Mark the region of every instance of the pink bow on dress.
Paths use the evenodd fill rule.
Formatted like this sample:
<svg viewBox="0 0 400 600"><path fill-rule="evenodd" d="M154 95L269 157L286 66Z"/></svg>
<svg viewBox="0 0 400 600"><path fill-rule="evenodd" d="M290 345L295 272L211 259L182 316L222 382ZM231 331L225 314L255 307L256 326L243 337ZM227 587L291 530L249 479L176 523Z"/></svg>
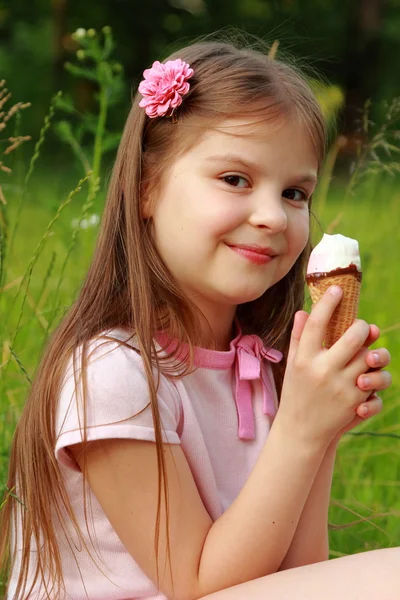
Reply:
<svg viewBox="0 0 400 600"><path fill-rule="evenodd" d="M274 349L268 349L264 347L260 338L255 335L245 335L238 339L236 347L236 403L239 421L239 438L251 440L255 438L254 417L252 403L252 387L250 382L253 380L261 379L262 372L261 367L263 357L274 363L278 363L283 357L282 353ZM276 413L273 396L273 390L268 376L262 379L263 401L263 413L274 417Z"/></svg>

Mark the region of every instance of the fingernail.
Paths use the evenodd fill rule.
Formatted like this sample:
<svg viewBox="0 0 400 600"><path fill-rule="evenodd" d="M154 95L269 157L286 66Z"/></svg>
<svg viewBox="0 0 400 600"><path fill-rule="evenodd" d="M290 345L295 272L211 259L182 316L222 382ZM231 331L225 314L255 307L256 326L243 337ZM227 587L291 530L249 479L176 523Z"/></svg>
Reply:
<svg viewBox="0 0 400 600"><path fill-rule="evenodd" d="M368 413L368 407L365 405L362 410L362 413L365 417Z"/></svg>
<svg viewBox="0 0 400 600"><path fill-rule="evenodd" d="M329 288L330 293L334 296L339 296L341 293L341 288L338 286L334 285Z"/></svg>
<svg viewBox="0 0 400 600"><path fill-rule="evenodd" d="M371 381L369 377L363 377L362 379L362 383L363 387L368 387L370 385Z"/></svg>
<svg viewBox="0 0 400 600"><path fill-rule="evenodd" d="M379 354L375 352L376 353L373 353L374 362L377 364L380 362L380 358Z"/></svg>

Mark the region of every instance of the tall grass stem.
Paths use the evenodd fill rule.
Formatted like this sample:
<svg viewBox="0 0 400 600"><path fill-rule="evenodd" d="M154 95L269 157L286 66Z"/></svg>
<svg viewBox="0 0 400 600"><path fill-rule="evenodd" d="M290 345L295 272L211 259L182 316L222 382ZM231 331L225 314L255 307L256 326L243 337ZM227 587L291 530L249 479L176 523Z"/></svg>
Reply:
<svg viewBox="0 0 400 600"><path fill-rule="evenodd" d="M28 185L32 175L37 161L40 155L40 151L46 137L46 135L50 127L55 111L55 107L58 99L62 96L62 92L58 91L53 97L50 104L49 111L44 120L44 123L40 131L39 138L35 146L34 150L25 179L22 191L20 195L20 200L17 207L16 212L13 229L10 238L10 243L8 252L11 256L19 223L19 219L21 211L26 199Z"/></svg>

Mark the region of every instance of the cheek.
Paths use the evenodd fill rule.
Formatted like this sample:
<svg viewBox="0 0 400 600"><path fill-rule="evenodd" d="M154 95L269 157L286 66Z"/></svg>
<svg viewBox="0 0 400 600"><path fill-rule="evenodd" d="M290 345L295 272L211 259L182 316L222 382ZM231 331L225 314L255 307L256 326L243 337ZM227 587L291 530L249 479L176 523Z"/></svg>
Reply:
<svg viewBox="0 0 400 600"><path fill-rule="evenodd" d="M225 235L238 227L243 221L243 216L241 213L240 206L235 204L232 200L220 195L214 191L214 193L206 193L197 198L197 202L191 207L190 212L187 216L192 222L196 224L199 235L208 238L208 240L215 240Z"/></svg>
<svg viewBox="0 0 400 600"><path fill-rule="evenodd" d="M240 218L236 210L224 210L221 206L219 210L210 211L210 217L207 221L207 229L209 237L215 239L222 238L239 227L243 222L243 218Z"/></svg>
<svg viewBox="0 0 400 600"><path fill-rule="evenodd" d="M246 218L245 199L237 195L235 198L234 194L227 194L224 190L217 189L213 186L209 186L202 199L201 207L197 211L197 217L206 227L211 237L215 238L221 237L234 230L240 226Z"/></svg>
<svg viewBox="0 0 400 600"><path fill-rule="evenodd" d="M290 253L297 256L300 254L306 245L309 237L309 216L308 210L296 215L295 218L291 219L289 225L288 237L289 247Z"/></svg>
<svg viewBox="0 0 400 600"><path fill-rule="evenodd" d="M231 228L232 214L231 206L212 195L203 186L199 186L189 194L178 193L167 196L159 206L155 219L156 244L162 256L167 262L173 259L176 262L181 262L184 257L198 257L203 256L214 249L216 240L224 235ZM171 245L171 240L175 241Z"/></svg>

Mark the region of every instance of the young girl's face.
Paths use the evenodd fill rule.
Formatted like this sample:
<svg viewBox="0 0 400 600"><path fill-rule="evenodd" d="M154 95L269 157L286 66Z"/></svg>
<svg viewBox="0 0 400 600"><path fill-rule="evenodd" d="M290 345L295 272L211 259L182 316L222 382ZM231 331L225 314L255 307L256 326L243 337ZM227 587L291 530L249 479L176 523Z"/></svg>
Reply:
<svg viewBox="0 0 400 600"><path fill-rule="evenodd" d="M155 244L163 260L183 289L201 309L208 304L222 311L257 298L287 274L306 245L309 233L309 219L308 200L315 189L318 163L307 129L299 124L290 123L271 125L269 133L261 137L230 135L241 133L238 127L244 123L236 120L223 123L217 130L209 130L194 147L176 160L169 171L165 185L151 212L145 207L144 216L153 218ZM269 257L257 260L257 256L232 248L238 245L255 245L263 248Z"/></svg>

